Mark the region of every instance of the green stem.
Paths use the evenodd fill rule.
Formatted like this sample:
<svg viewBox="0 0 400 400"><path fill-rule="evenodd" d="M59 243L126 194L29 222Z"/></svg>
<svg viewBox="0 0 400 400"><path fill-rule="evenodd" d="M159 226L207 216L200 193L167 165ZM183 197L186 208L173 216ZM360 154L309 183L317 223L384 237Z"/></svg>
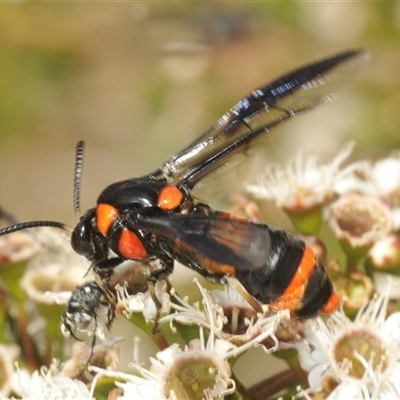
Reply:
<svg viewBox="0 0 400 400"><path fill-rule="evenodd" d="M346 261L346 270L347 274L349 274L355 271L358 271L361 260L363 258L364 254L360 255L355 253L350 253L352 254L347 254Z"/></svg>
<svg viewBox="0 0 400 400"><path fill-rule="evenodd" d="M41 304L37 306L40 312L40 313L46 320L46 345L45 352L43 356L44 359L43 364L49 366L51 363L53 358L62 359L64 355L63 347L65 338L62 333L61 326L61 313L66 310L64 305L61 306L52 304L51 305L45 304Z"/></svg>
<svg viewBox="0 0 400 400"><path fill-rule="evenodd" d="M164 350L165 348L169 347L169 343L161 330L155 333L153 332L154 326L152 324L147 323L145 319L141 313L135 313L127 320L129 321L144 332L150 337L151 337L160 350Z"/></svg>

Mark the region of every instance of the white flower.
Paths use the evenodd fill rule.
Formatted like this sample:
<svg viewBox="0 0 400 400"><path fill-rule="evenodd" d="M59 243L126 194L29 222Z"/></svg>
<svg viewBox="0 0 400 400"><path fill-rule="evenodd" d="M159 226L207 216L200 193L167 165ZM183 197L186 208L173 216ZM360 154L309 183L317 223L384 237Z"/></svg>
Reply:
<svg viewBox="0 0 400 400"><path fill-rule="evenodd" d="M31 375L25 370L17 370L15 373L13 389L18 396L26 400L40 400L44 399L49 400L57 399L68 400L89 400L93 398L90 395L89 391L84 383L80 381L71 379L60 375L56 375L57 371L53 368L47 369L43 367L40 371L36 371ZM3 398L0 393L0 398Z"/></svg>
<svg viewBox="0 0 400 400"><path fill-rule="evenodd" d="M380 294L384 293L388 290L387 283L388 277L393 280L393 284L389 293L388 292L389 299L396 300L400 299L400 277L392 274L376 272L376 270L373 275L373 282L375 291Z"/></svg>
<svg viewBox="0 0 400 400"><path fill-rule="evenodd" d="M323 398L330 399L379 399L387 398L400 399L400 311L386 317L390 286L383 295L377 296L363 307L358 313L354 321L349 320L342 311L335 312L325 323L320 317L306 322L305 337L316 346L316 350L310 353L307 347L299 345L299 356L302 367L309 372L308 377L310 388L300 393L299 397L320 391L324 391Z"/></svg>
<svg viewBox="0 0 400 400"><path fill-rule="evenodd" d="M332 198L335 189L335 185L345 176L353 172L356 168L358 164L353 164L340 171L340 166L350 155L354 146L354 142L346 144L332 161L325 165L321 165L318 157L307 148L300 150L293 159L291 159L285 169L280 164L274 164L268 165L263 175L259 177L258 184L247 186L247 191L251 193L257 198L268 199L274 202L278 207L289 210L298 211L310 209L316 206L324 204Z"/></svg>
<svg viewBox="0 0 400 400"><path fill-rule="evenodd" d="M161 307L158 311L157 305L152 297L151 292L148 288L147 274L146 276L146 287L141 291L133 293L130 290L129 284L125 282L116 286L118 308L123 310L127 318L130 318L132 313L142 313L146 320L154 321L157 317L158 312L164 313L169 311L171 306L169 294L167 293L168 285L165 280L157 281L154 286L154 291L157 301Z"/></svg>
<svg viewBox="0 0 400 400"><path fill-rule="evenodd" d="M343 194L350 190L355 190L365 195L383 197L389 197L393 195L400 195L400 152L398 152L376 162L372 165L366 162L361 164L362 167L359 174L350 176L342 181L338 188L339 193Z"/></svg>
<svg viewBox="0 0 400 400"><path fill-rule="evenodd" d="M363 163L358 174L348 176L338 185L337 189L339 193L344 193L350 190L358 192L367 196L377 197L385 201L390 207L392 215L394 230L398 230L400 226L400 152L396 152L389 156L376 162L372 165L368 163Z"/></svg>
<svg viewBox="0 0 400 400"><path fill-rule="evenodd" d="M27 261L36 255L40 251L40 246L36 242L30 235L25 232L16 232L10 235L6 235L0 238L0 264L19 263Z"/></svg>
<svg viewBox="0 0 400 400"><path fill-rule="evenodd" d="M200 338L193 340L182 351L176 343L157 354L155 358L150 358L151 366L149 370L136 362L130 365L142 376L138 376L116 372L112 372L94 367L90 367L91 371L98 372L92 386L93 393L97 382L102 376L112 377L126 382L116 382L116 386L123 388L123 395L119 397L120 400L131 399L140 400L145 399L149 400L202 398L211 399L223 399L225 395L235 392L235 383L230 377L230 368L226 359L236 355L237 347L223 340L215 339L212 332L206 343L202 329L200 329Z"/></svg>
<svg viewBox="0 0 400 400"><path fill-rule="evenodd" d="M0 344L0 372L1 370L0 379L0 393L7 394L10 392L11 388L12 379L14 371L14 363L16 359L20 352L18 346L13 344L11 345L6 345Z"/></svg>
<svg viewBox="0 0 400 400"><path fill-rule="evenodd" d="M173 295L176 300L172 305L176 312L162 318L160 322L167 321L176 321L183 324L193 325L197 325L213 332L216 336L241 346L242 351L262 342L269 337L274 345L270 348L266 348L262 346L265 351L270 352L276 350L278 345L277 340L274 334L280 323L285 319L290 318L287 310L281 312L269 314L267 313L261 314L257 313L241 295L232 288L228 286L224 286L224 291L219 290L209 291L201 286L197 279L194 279L195 284L197 285L203 297L202 306L198 303L191 305L186 299L182 299L174 293Z"/></svg>
<svg viewBox="0 0 400 400"><path fill-rule="evenodd" d="M63 296L63 293L73 290L88 279L83 278L85 272L80 268L72 265L68 268L62 264L50 264L43 268L31 268L26 271L20 282L21 287L25 292L28 298L38 303L47 304L60 304L58 295Z"/></svg>
<svg viewBox="0 0 400 400"><path fill-rule="evenodd" d="M289 316L286 312L282 312L268 316L264 315L258 316L252 311L250 319L243 318L241 324L232 321L235 317L230 316L229 330L234 325L240 332L227 333L223 331L228 320L223 311L229 306L235 308L251 309L241 296L231 289L215 294L207 291L195 280L203 296L203 308L196 304L192 306L186 301L173 294L178 303L171 303L176 311L173 315L163 317L160 322L169 320L183 323L199 325L200 338L191 341L183 350L176 343L156 354L156 358L150 358L151 365L148 370L136 361L131 366L140 376L108 371L94 367L89 367L91 371L98 372L92 387L93 394L98 380L103 376L112 377L126 382L116 382L116 385L122 388L124 394L118 399L158 399L222 399L227 395L235 391L235 383L232 379L228 360L241 354L250 348L258 345L267 338L272 339L273 346L267 349L263 347L265 351L271 352L277 349L278 345L274 332L281 321ZM203 328L208 330L208 341L204 339ZM215 301L219 297L220 305Z"/></svg>
<svg viewBox="0 0 400 400"><path fill-rule="evenodd" d="M61 264L64 268L68 269L72 266L80 268L82 277L86 274L90 266L89 262L83 257L74 251L71 245L68 233L60 229L45 227L37 228L31 231L30 234L37 244L41 245L41 250L29 263L29 268L44 268L50 265L57 264Z"/></svg>

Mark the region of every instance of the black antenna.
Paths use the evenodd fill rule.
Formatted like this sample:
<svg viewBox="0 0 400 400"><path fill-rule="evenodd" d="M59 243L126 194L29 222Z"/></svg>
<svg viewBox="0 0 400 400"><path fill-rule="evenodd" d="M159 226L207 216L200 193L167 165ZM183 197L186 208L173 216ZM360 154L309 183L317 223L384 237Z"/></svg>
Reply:
<svg viewBox="0 0 400 400"><path fill-rule="evenodd" d="M63 223L54 221L32 221L30 222L26 222L17 224L1 229L0 230L0 236L9 234L18 231L26 229L41 227L52 227L64 230L70 232L72 231L71 227Z"/></svg>
<svg viewBox="0 0 400 400"><path fill-rule="evenodd" d="M80 194L81 180L83 163L84 141L78 141L76 149L75 168L74 191L74 209L76 217L79 220L81 216L80 209Z"/></svg>

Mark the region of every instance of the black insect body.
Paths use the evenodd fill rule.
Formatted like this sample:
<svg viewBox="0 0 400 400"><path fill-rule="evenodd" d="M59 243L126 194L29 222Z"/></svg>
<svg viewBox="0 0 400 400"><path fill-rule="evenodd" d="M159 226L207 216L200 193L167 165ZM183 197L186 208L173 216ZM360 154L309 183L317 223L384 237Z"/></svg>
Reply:
<svg viewBox="0 0 400 400"><path fill-rule="evenodd" d="M94 347L96 343L96 337L100 317L98 313L102 307L107 307L107 318L106 327L110 329L115 317L115 304L114 297L106 290L95 281L90 281L79 286L73 291L67 306L67 310L61 316L63 331L67 333L76 340L81 341L81 337L77 336L78 332L82 332L86 331L92 334L91 352L85 366L82 370L82 374L93 358ZM90 324L93 324L93 328L91 328Z"/></svg>
<svg viewBox="0 0 400 400"><path fill-rule="evenodd" d="M130 179L110 185L99 196L96 207L89 209L80 219L72 234L71 243L75 251L91 261L94 272L106 283L115 267L126 260L160 260L161 268L151 273L149 280L153 282L166 277L172 272L175 260L193 269L212 281L225 283L228 278L236 278L245 294L263 304L269 304L273 310L288 309L299 317L311 317L320 312L330 312L336 309L339 301L323 265L316 258L311 248L302 241L283 231L269 226L237 219L225 213L214 211L206 204L200 203L196 199L210 199L215 177L223 175L226 182L236 185L238 180L232 175L242 170L251 157L269 138L271 132L282 123L301 113L331 101L339 88L350 81L368 60L368 53L362 50L349 50L297 69L254 91L240 101L213 126L181 152L175 155L152 174L139 178ZM84 143L78 145L75 178L75 212L79 216L79 195ZM101 302L100 286L94 289L93 304L69 321L69 326L85 323L87 317L92 315L96 301ZM65 224L49 221L34 221L0 230L0 235L35 226L51 226L65 229Z"/></svg>
<svg viewBox="0 0 400 400"><path fill-rule="evenodd" d="M73 292L67 306L67 310L63 314L61 319L66 331L74 338L79 340L76 335L76 331L82 331L88 328L91 322L94 322L94 332L96 331L98 324L98 311L101 306L106 306L108 310L107 313L107 328L110 328L115 316L115 305L103 288L99 286L97 282L91 281L77 287Z"/></svg>

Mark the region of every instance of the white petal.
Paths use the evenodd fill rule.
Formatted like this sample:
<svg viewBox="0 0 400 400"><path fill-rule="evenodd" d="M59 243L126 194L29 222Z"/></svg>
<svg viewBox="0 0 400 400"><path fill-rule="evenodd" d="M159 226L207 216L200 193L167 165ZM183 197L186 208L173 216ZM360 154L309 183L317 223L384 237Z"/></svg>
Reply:
<svg viewBox="0 0 400 400"><path fill-rule="evenodd" d="M308 377L309 386L314 390L312 391L317 391L321 389L321 384L323 376L323 369L322 364L318 364L309 372Z"/></svg>
<svg viewBox="0 0 400 400"><path fill-rule="evenodd" d="M386 319L386 320L382 328L381 329L382 334L390 340L389 344L393 340L394 341L398 343L400 342L399 331L400 333L400 312L396 312L392 314ZM400 375L399 378L400 380Z"/></svg>
<svg viewBox="0 0 400 400"><path fill-rule="evenodd" d="M334 400L355 399L353 400L360 399L364 399L362 388L363 384L359 381L353 379L349 379L348 381L340 383L330 394L327 398L327 400Z"/></svg>
<svg viewBox="0 0 400 400"><path fill-rule="evenodd" d="M154 384L153 382L150 382L146 384L139 384L137 385L132 383L128 383L123 385L124 393L122 396L118 397L118 400L129 400L133 399L138 400L157 400L166 399L163 395L159 386Z"/></svg>

